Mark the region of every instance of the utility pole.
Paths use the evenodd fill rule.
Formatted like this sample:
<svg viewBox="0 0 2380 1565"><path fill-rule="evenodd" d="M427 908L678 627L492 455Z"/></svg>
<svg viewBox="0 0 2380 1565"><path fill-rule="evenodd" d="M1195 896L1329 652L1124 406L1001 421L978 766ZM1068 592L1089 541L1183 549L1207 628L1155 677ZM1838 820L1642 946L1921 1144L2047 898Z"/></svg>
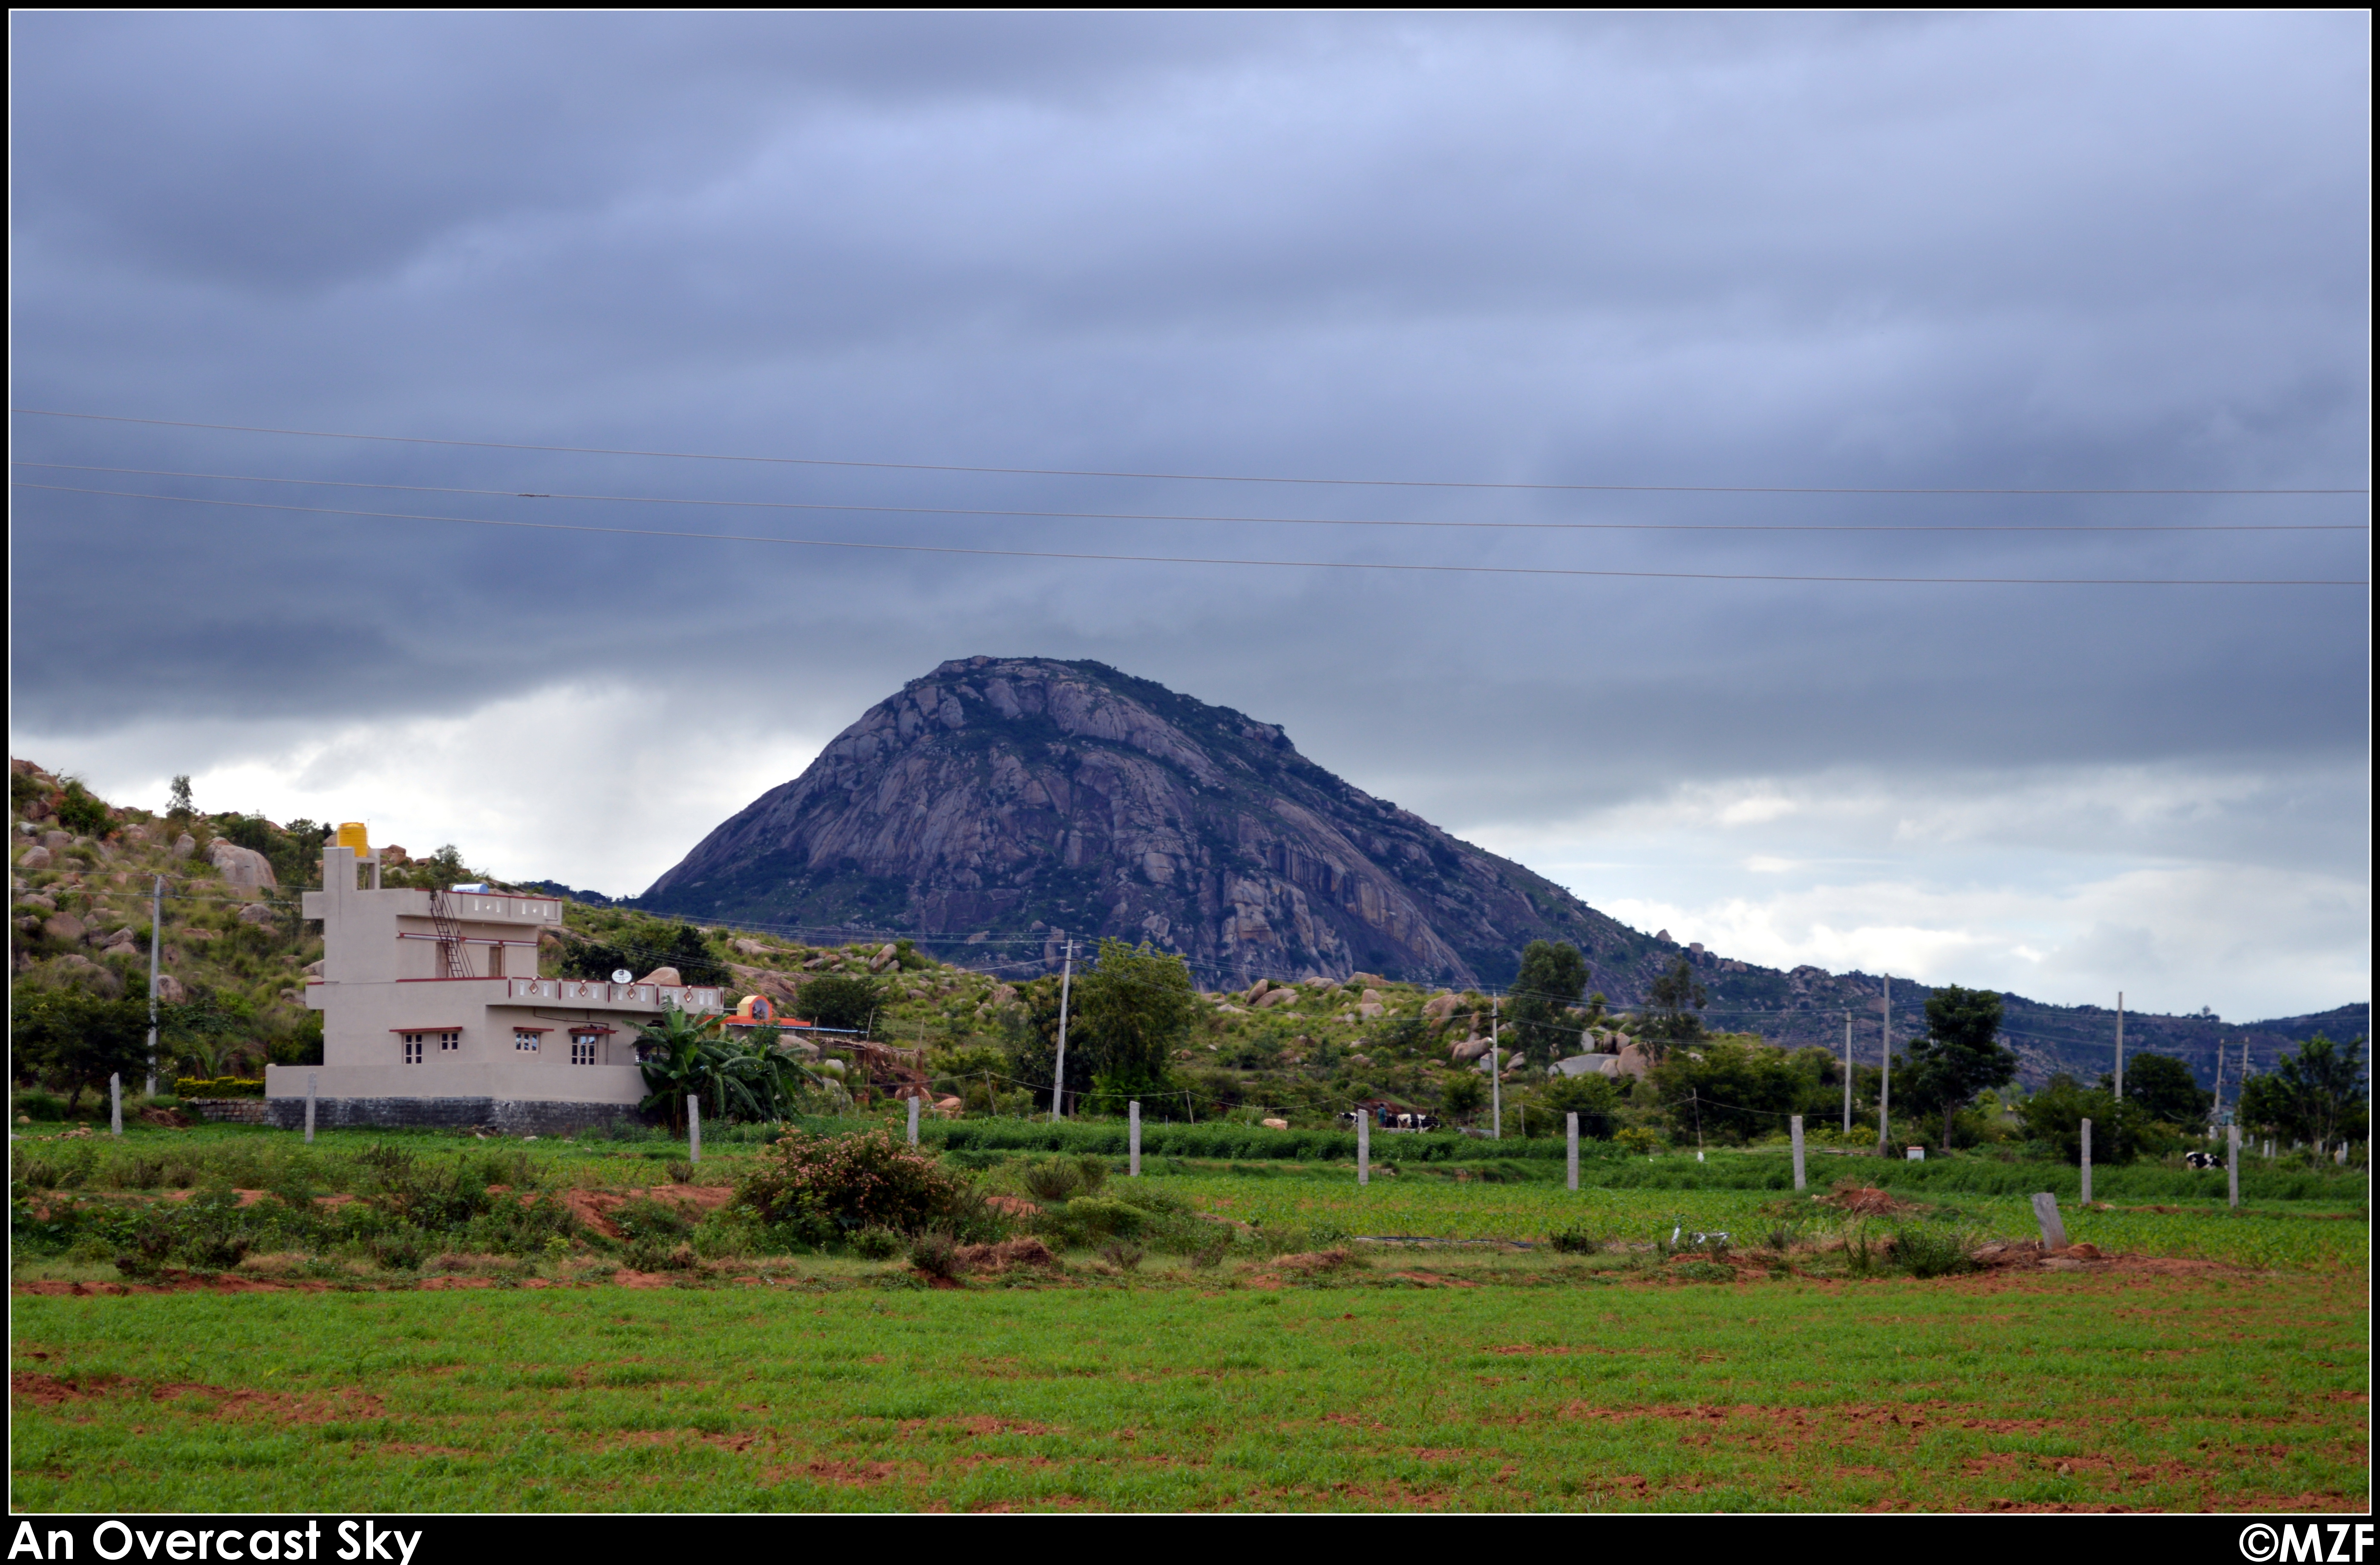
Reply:
<svg viewBox="0 0 2380 1565"><path fill-rule="evenodd" d="M1888 1124L1890 1057L1891 1053L1889 1019L1890 1015L1889 978L1888 974L1883 981L1883 1051L1879 1110L1879 1135L1877 1148L1879 1155L1887 1153L1889 1137Z"/></svg>
<svg viewBox="0 0 2380 1565"><path fill-rule="evenodd" d="M2119 991L2116 1016L2114 1085L2114 1097L2119 1102L2123 1098L2123 1063L2124 1006L2122 991Z"/></svg>
<svg viewBox="0 0 2380 1565"><path fill-rule="evenodd" d="M152 917L150 934L149 1020L147 1041L149 1066L147 1080L147 1094L153 1098L158 1090L158 1020L157 1006L162 943L162 904L164 879L162 873L155 876L152 887Z"/></svg>
<svg viewBox="0 0 2380 1565"><path fill-rule="evenodd" d="M1066 943L1062 981L1062 999L1051 1113L1051 1121L1054 1124L1062 1117L1064 1067L1071 978L1071 961L1074 942L1070 940Z"/></svg>
<svg viewBox="0 0 2380 1565"><path fill-rule="evenodd" d="M1491 1036L1490 1062L1491 1090L1491 1138L1500 1140L1500 1065L1499 1042L1500 1037L1500 997L1491 997Z"/></svg>
<svg viewBox="0 0 2380 1565"><path fill-rule="evenodd" d="M2218 1052L2217 1068L2214 1084L2213 1121L2210 1125L2210 1135L2215 1125L2219 1125L2221 1122L2221 1090L2226 1045L2218 1038Z"/></svg>
<svg viewBox="0 0 2380 1565"><path fill-rule="evenodd" d="M1844 1088L1842 1130L1847 1138L1852 1129L1853 1065L1852 1055L1852 1023L1850 1012L1846 1011L1843 1017L1845 1028L1844 1062Z"/></svg>

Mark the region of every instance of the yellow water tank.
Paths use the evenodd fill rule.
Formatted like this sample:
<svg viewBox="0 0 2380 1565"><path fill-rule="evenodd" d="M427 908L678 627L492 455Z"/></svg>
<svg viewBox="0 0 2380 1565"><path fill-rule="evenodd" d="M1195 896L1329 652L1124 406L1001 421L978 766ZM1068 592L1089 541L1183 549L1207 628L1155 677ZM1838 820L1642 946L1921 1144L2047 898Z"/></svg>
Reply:
<svg viewBox="0 0 2380 1565"><path fill-rule="evenodd" d="M369 853L367 826L361 822L344 822L337 827L334 846L351 849L359 855Z"/></svg>

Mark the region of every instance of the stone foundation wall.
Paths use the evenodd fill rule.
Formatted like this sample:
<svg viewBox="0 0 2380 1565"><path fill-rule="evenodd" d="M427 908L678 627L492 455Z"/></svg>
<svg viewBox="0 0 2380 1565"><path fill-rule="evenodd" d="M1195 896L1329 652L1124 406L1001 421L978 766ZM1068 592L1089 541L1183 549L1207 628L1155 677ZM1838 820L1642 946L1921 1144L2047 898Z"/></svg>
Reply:
<svg viewBox="0 0 2380 1565"><path fill-rule="evenodd" d="M243 1097L228 1098L182 1098L183 1104L210 1121L252 1124L270 1124L275 1122L265 1098Z"/></svg>
<svg viewBox="0 0 2380 1565"><path fill-rule="evenodd" d="M439 1128L515 1134L567 1134L604 1123L641 1124L646 1122L634 1107L610 1103L495 1099L488 1098L317 1098L316 1128ZM306 1101L302 1097L193 1101L192 1106L211 1120L273 1125L289 1131L304 1128Z"/></svg>

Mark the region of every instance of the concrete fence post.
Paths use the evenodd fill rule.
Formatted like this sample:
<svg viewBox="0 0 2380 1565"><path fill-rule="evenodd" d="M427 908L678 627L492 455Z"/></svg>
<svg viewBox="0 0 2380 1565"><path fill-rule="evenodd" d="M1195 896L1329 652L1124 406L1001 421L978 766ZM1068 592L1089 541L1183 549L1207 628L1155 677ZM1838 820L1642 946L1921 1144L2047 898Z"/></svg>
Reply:
<svg viewBox="0 0 2380 1565"><path fill-rule="evenodd" d="M2042 1192L2032 1195L2032 1204L2040 1230L2045 1249L2054 1251L2066 1249L2068 1242L2053 1193Z"/></svg>
<svg viewBox="0 0 2380 1565"><path fill-rule="evenodd" d="M1367 1186L1369 1180L1369 1147L1371 1118L1371 1110L1359 1109L1356 1117L1357 1141L1357 1174L1359 1186Z"/></svg>
<svg viewBox="0 0 2380 1565"><path fill-rule="evenodd" d="M310 1145L314 1141L316 1125L317 1074L310 1072L307 1078L307 1093L305 1109L304 1135L306 1143Z"/></svg>
<svg viewBox="0 0 2380 1565"><path fill-rule="evenodd" d="M920 1126L921 1095L912 1095L907 1098L906 1134L907 1144L913 1147L918 1146Z"/></svg>
<svg viewBox="0 0 2380 1565"><path fill-rule="evenodd" d="M1804 1189L1806 1184L1803 1120L1802 1115L1792 1115L1790 1122L1793 1181L1793 1188L1797 1191Z"/></svg>
<svg viewBox="0 0 2380 1565"><path fill-rule="evenodd" d="M119 1137L123 1134L123 1129L120 1074L112 1073L110 1078L111 1121L111 1134Z"/></svg>
<svg viewBox="0 0 2380 1565"><path fill-rule="evenodd" d="M1131 1100L1128 1104L1128 1134L1129 1176L1135 1178L1141 1176L1141 1106L1138 1100Z"/></svg>
<svg viewBox="0 0 2380 1565"><path fill-rule="evenodd" d="M2240 1178L2239 1164L2240 1153L2240 1129L2236 1122L2228 1126L2228 1146L2227 1159L2228 1181L2228 1205L2235 1209L2240 1206Z"/></svg>
<svg viewBox="0 0 2380 1565"><path fill-rule="evenodd" d="M686 1100L688 1113L690 1161L698 1163L701 1156L701 1134L698 1095L688 1095Z"/></svg>
<svg viewBox="0 0 2380 1565"><path fill-rule="evenodd" d="M2093 1134L2093 1122L2085 1117L2081 1122L2081 1157L2080 1163L2081 1204L2086 1207L2093 1201L2092 1144Z"/></svg>
<svg viewBox="0 0 2380 1565"><path fill-rule="evenodd" d="M1575 1110L1566 1114L1566 1168L1568 1190L1574 1193L1579 1189L1579 1119Z"/></svg>

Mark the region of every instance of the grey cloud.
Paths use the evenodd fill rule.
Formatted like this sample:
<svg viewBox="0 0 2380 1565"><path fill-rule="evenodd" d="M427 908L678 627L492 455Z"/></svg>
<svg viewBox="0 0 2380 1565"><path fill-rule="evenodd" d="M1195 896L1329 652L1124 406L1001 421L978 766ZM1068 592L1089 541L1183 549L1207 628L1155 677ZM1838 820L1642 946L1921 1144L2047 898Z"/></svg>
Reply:
<svg viewBox="0 0 2380 1565"><path fill-rule="evenodd" d="M2367 465L2368 25L2359 17L1519 18L93 16L14 18L16 396L22 405L471 438L1005 465L1569 481L2132 486L2360 483ZM2150 765L2334 774L2366 744L2365 595L2350 590L1887 587L1385 576L836 552L177 507L18 491L13 634L20 724L81 733L162 718L447 713L567 679L615 680L686 710L763 710L829 724L950 655L1089 655L1281 722L1318 758L1418 808L1512 821L1656 795L1678 779ZM37 473L20 479L361 509L1045 551L1797 574L2363 576L2367 535L1496 534L612 506L509 499L518 490L936 505L1453 519L1973 523L2363 520L2363 500L1783 498L1355 491L718 466L235 436L17 418L16 455L32 460L500 489L488 499ZM2354 785L2324 783L2286 807L2291 843L2361 811ZM65 590L106 564L107 612Z"/></svg>

